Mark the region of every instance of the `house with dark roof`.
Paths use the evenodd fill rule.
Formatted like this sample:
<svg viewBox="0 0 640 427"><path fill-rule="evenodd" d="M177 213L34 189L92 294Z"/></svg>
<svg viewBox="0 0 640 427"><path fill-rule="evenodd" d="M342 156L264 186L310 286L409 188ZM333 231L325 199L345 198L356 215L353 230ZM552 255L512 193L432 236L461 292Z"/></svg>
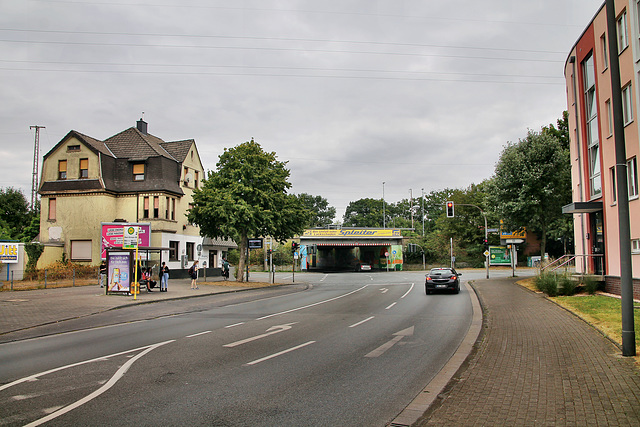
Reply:
<svg viewBox="0 0 640 427"><path fill-rule="evenodd" d="M196 259L207 262L208 267L218 267L225 252L236 246L234 242L206 239L200 236L199 228L189 223L186 216L191 202L194 189L201 187L204 170L194 139L168 142L148 133L148 124L140 118L136 125L102 141L72 130L44 156L40 181L41 209L40 240L46 247L38 265L42 267L63 257L74 262L99 264L104 254L103 224L116 222L150 224L149 246L159 259L149 261L167 261L172 271L184 269Z"/></svg>

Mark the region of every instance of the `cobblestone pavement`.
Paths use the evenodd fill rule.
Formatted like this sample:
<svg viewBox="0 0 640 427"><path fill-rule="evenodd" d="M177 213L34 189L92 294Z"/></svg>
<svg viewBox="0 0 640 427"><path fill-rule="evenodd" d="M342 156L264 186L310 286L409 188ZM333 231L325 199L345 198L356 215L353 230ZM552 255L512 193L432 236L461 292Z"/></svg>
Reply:
<svg viewBox="0 0 640 427"><path fill-rule="evenodd" d="M631 358L622 358L620 349L600 333L577 317L539 295L514 284L514 279L477 280L474 286L483 306L485 319L483 329L474 351L434 404L414 426L611 426L640 426L640 372Z"/></svg>

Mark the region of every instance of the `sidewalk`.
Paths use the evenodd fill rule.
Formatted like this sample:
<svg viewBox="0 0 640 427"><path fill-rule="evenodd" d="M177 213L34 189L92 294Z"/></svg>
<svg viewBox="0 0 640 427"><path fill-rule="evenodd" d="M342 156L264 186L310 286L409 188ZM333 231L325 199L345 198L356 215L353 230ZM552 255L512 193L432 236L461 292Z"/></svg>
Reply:
<svg viewBox="0 0 640 427"><path fill-rule="evenodd" d="M539 295L513 284L516 278L475 281L474 286L482 304L485 318L482 332L471 355L428 411L414 426L536 426L540 425L567 426L640 426L640 372L631 358L622 358L620 349L596 330L575 316Z"/></svg>
<svg viewBox="0 0 640 427"><path fill-rule="evenodd" d="M0 292L0 342L5 341L8 334L26 330L33 327L52 324L67 320L81 318L108 311L120 307L145 304L165 300L179 299L228 292L240 291L254 288L262 277L252 273L251 281L241 284L236 282L233 278L226 282L220 277L208 277L205 284L200 277L198 281L199 290L190 290L191 279L169 279L168 292L159 292L159 284L150 292L143 290L136 296L114 295L105 295L105 289L97 285L18 291L8 291Z"/></svg>

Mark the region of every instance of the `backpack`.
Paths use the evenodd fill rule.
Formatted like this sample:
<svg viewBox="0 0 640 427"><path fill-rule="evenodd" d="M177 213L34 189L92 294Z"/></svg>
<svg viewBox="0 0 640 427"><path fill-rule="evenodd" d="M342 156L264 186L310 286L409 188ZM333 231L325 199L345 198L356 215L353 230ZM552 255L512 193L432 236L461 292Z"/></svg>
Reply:
<svg viewBox="0 0 640 427"><path fill-rule="evenodd" d="M188 271L190 277L191 276L193 275L193 266L191 266Z"/></svg>

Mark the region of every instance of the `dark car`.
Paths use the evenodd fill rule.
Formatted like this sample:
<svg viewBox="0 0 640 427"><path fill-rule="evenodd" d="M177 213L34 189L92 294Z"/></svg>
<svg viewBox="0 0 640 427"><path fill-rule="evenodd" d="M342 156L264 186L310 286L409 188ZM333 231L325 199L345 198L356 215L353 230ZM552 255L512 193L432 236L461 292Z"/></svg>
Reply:
<svg viewBox="0 0 640 427"><path fill-rule="evenodd" d="M425 286L426 294L430 294L437 290L448 290L458 294L460 291L460 281L459 276L462 275L453 268L448 268L432 268L426 276Z"/></svg>

